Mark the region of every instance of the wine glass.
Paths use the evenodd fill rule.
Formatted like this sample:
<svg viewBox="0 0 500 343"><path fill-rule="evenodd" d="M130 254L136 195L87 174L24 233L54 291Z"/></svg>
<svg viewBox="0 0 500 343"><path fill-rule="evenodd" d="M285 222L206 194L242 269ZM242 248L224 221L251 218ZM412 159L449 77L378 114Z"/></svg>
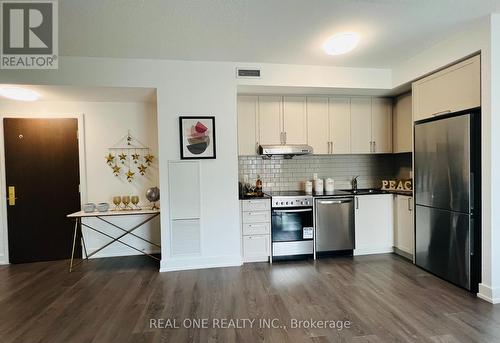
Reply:
<svg viewBox="0 0 500 343"><path fill-rule="evenodd" d="M139 196L135 195L134 195L132 196L131 197L131 202L136 208L136 209L140 210L140 207L138 206L139 200Z"/></svg>
<svg viewBox="0 0 500 343"><path fill-rule="evenodd" d="M129 202L130 204L130 196L126 195L128 196L122 196L121 199L122 203L125 205L124 209L130 209Z"/></svg>
<svg viewBox="0 0 500 343"><path fill-rule="evenodd" d="M119 206L121 202L121 197L119 196L114 196L113 199L113 203L115 206L116 207L112 210L116 211L120 210L120 206Z"/></svg>

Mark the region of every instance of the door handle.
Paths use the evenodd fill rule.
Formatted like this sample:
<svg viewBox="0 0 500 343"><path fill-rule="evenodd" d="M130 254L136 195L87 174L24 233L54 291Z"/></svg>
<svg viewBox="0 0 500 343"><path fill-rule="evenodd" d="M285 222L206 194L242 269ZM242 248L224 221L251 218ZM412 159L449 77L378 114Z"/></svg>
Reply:
<svg viewBox="0 0 500 343"><path fill-rule="evenodd" d="M356 209L359 209L359 198L357 197L355 198L356 202Z"/></svg>
<svg viewBox="0 0 500 343"><path fill-rule="evenodd" d="M412 211L412 208L411 203L412 199L410 196L408 199L408 210L411 211Z"/></svg>
<svg viewBox="0 0 500 343"><path fill-rule="evenodd" d="M333 141L329 143L331 143L331 154L335 153L334 152L334 142Z"/></svg>
<svg viewBox="0 0 500 343"><path fill-rule="evenodd" d="M8 205L11 206L15 206L16 201L17 197L15 195L15 186L9 186L8 189Z"/></svg>
<svg viewBox="0 0 500 343"><path fill-rule="evenodd" d="M322 204L328 205L331 204L335 204L348 203L352 201L353 200L333 200L329 201L320 201L317 203Z"/></svg>
<svg viewBox="0 0 500 343"><path fill-rule="evenodd" d="M286 144L287 138L287 132L282 133L284 134L284 143L282 144Z"/></svg>
<svg viewBox="0 0 500 343"><path fill-rule="evenodd" d="M313 210L311 209L298 209L296 210L273 210L273 212L278 213L294 213L305 212L309 212Z"/></svg>
<svg viewBox="0 0 500 343"><path fill-rule="evenodd" d="M376 141L373 141L373 153L377 152L376 151Z"/></svg>

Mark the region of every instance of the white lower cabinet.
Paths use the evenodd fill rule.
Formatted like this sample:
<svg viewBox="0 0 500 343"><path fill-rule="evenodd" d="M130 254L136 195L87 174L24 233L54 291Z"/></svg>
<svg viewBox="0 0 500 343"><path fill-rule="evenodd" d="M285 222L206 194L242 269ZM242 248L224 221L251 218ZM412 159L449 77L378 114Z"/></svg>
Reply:
<svg viewBox="0 0 500 343"><path fill-rule="evenodd" d="M250 200L240 200L241 216L242 248L243 262L267 262L269 259L271 248L271 212L270 199L254 199Z"/></svg>
<svg viewBox="0 0 500 343"><path fill-rule="evenodd" d="M394 232L394 242L395 252L412 259L414 252L414 226L413 203L413 198L410 196L396 195L394 199L394 204L395 208L394 215L394 221L395 225Z"/></svg>
<svg viewBox="0 0 500 343"><path fill-rule="evenodd" d="M383 253L393 252L393 194L377 194L375 195L363 195L355 197L355 246L354 255L359 255Z"/></svg>

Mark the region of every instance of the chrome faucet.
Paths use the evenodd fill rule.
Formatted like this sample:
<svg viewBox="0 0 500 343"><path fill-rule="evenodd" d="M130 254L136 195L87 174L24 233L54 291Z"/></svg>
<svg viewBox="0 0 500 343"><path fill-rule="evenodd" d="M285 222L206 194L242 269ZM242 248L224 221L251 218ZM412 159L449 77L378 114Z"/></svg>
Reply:
<svg viewBox="0 0 500 343"><path fill-rule="evenodd" d="M352 190L357 190L358 186L357 180L359 176L356 176L352 178L351 183Z"/></svg>

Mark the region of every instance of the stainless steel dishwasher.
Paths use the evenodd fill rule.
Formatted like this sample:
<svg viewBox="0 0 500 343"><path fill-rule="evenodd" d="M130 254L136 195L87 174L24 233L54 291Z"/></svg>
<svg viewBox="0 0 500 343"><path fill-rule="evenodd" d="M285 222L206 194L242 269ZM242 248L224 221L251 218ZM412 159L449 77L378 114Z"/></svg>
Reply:
<svg viewBox="0 0 500 343"><path fill-rule="evenodd" d="M340 251L353 250L355 246L354 235L354 197L336 197L334 198L319 198L315 199L315 217L316 239L316 253L322 253Z"/></svg>

